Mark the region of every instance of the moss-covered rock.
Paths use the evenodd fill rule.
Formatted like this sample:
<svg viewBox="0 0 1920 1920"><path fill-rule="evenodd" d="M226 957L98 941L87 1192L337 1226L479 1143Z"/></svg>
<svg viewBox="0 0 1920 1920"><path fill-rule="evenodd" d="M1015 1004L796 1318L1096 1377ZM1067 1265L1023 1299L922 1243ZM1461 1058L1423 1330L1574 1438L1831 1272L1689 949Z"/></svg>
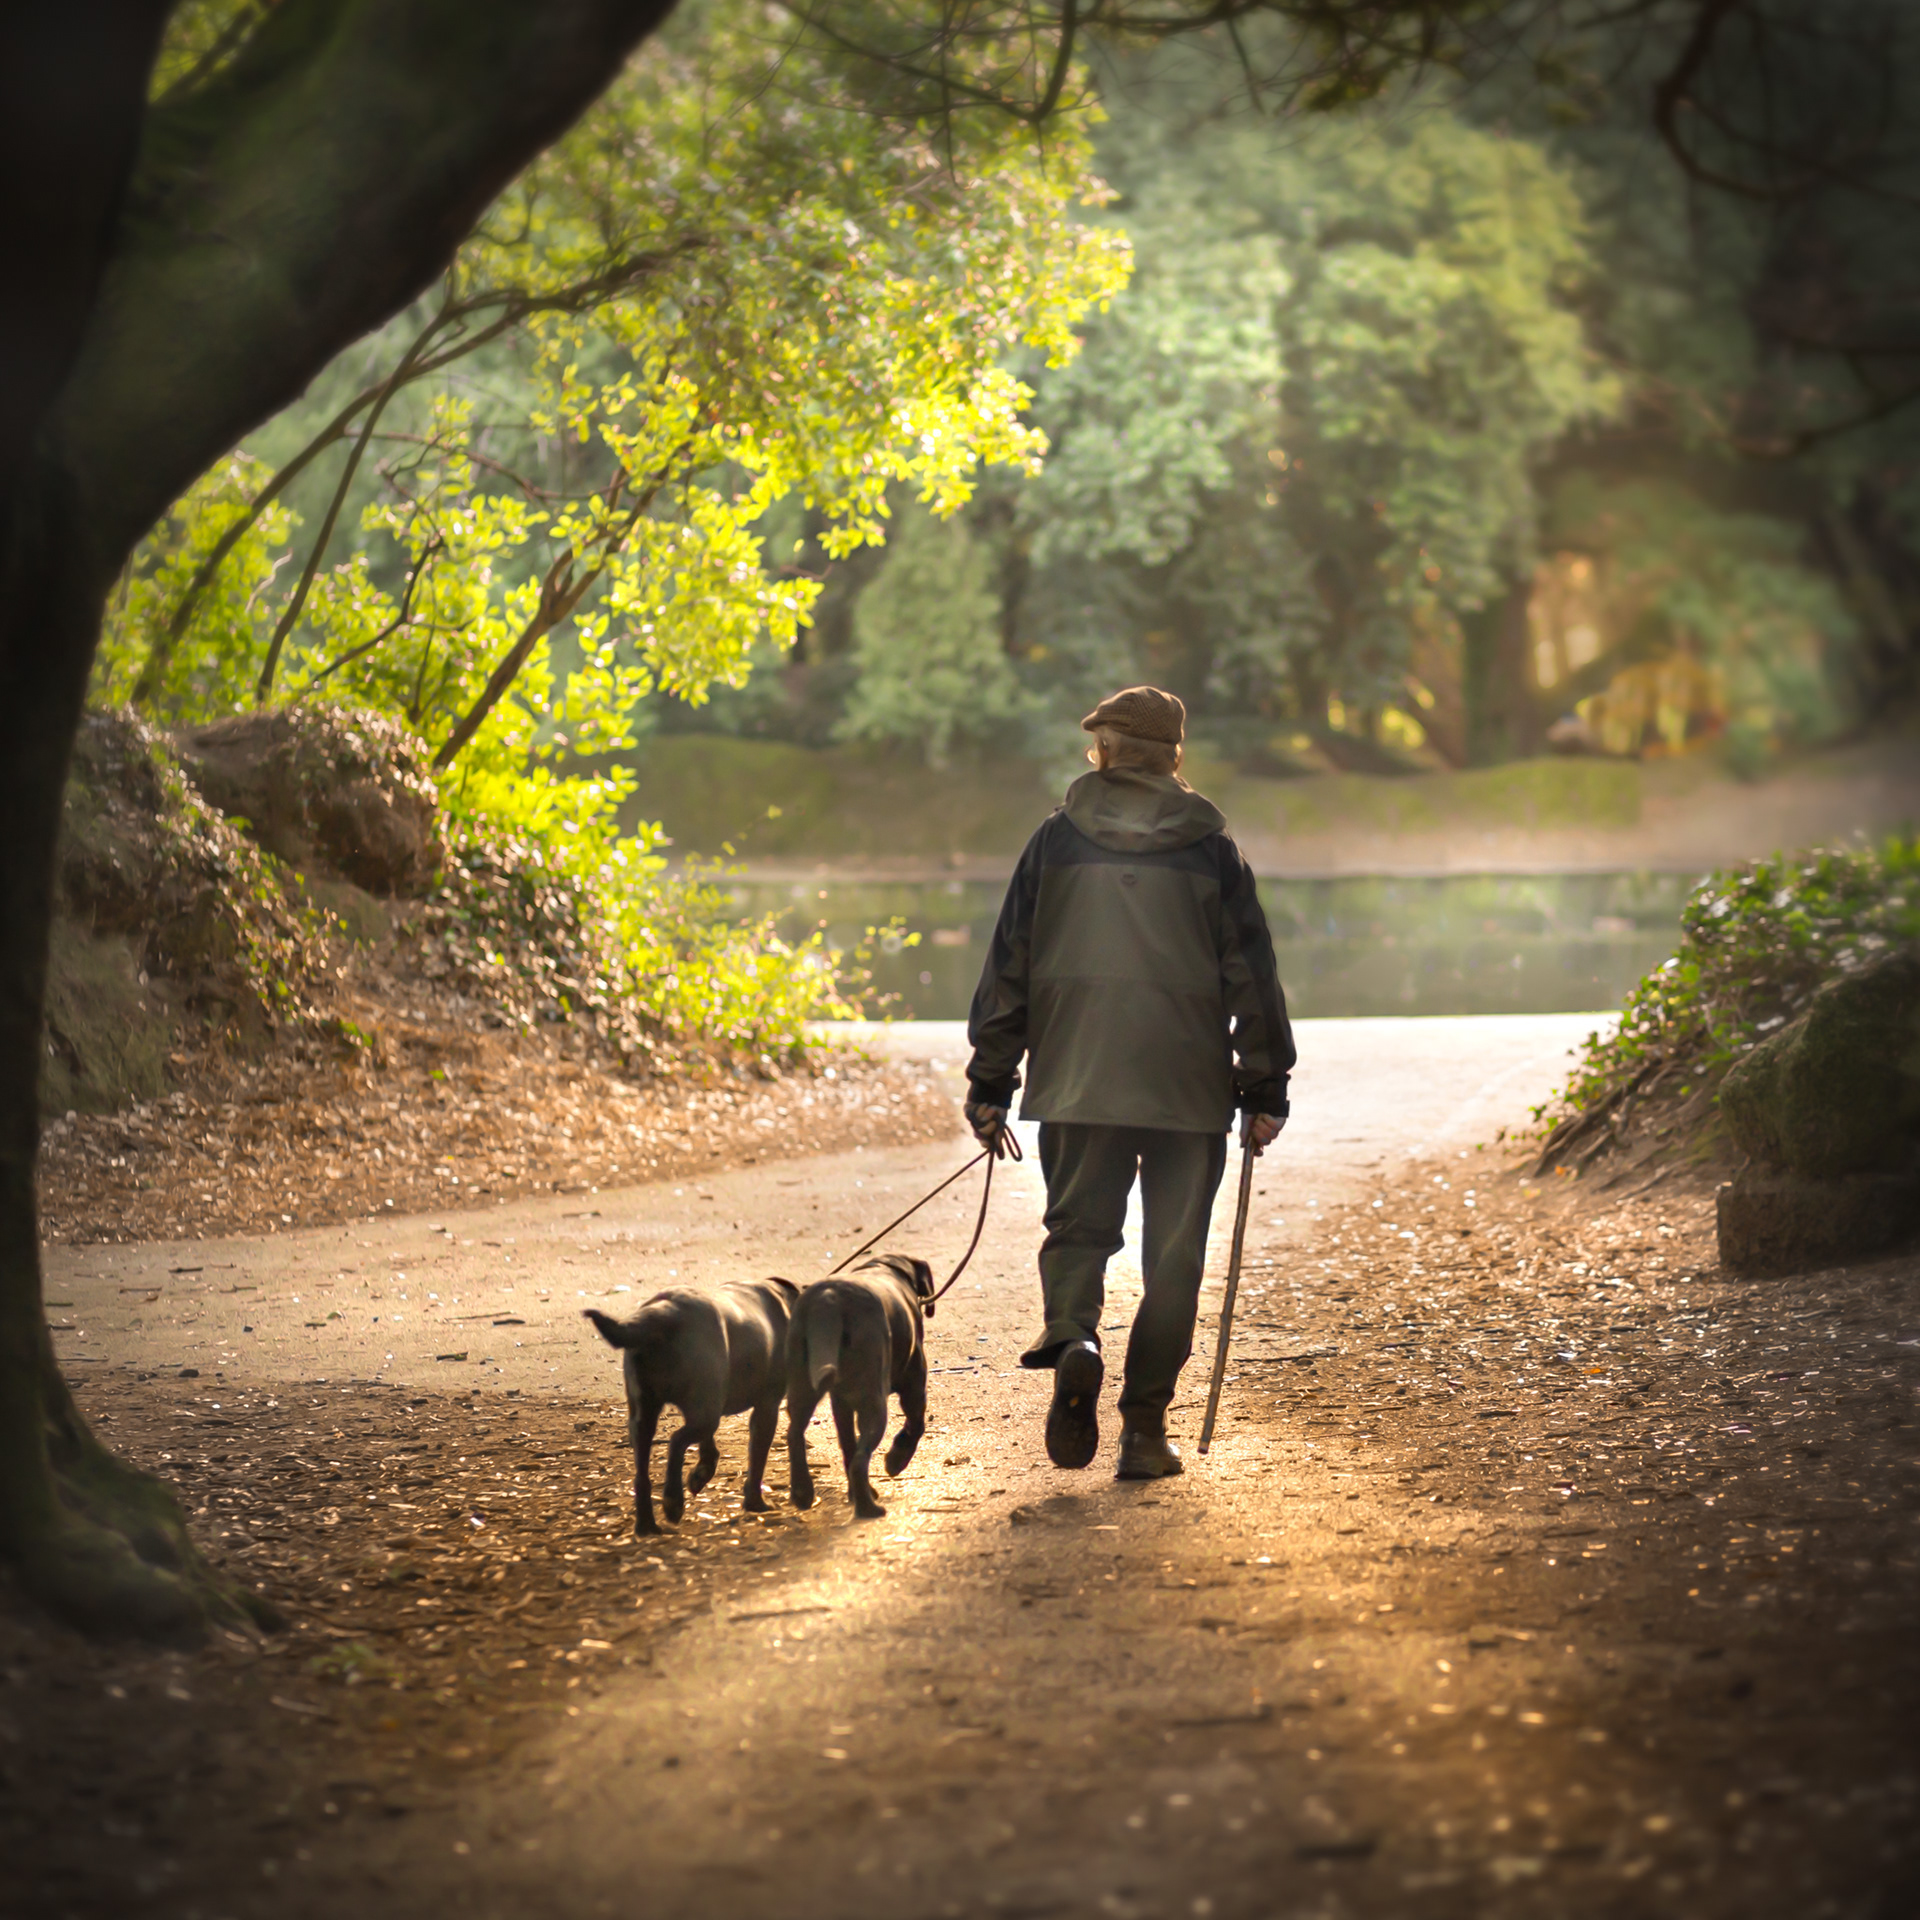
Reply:
<svg viewBox="0 0 1920 1920"><path fill-rule="evenodd" d="M92 935L70 919L60 916L52 926L41 1103L47 1113L116 1111L132 1101L155 1097L167 1089L167 1057L177 1032L175 1010L140 968L125 935Z"/></svg>
<svg viewBox="0 0 1920 1920"><path fill-rule="evenodd" d="M289 709L232 717L182 734L176 745L191 779L214 808L241 823L255 843L293 867L344 880L375 895L419 896L429 888L445 857L437 826L437 796L420 742L397 720L375 713L317 709Z"/></svg>
<svg viewBox="0 0 1920 1920"><path fill-rule="evenodd" d="M85 715L76 743L66 795L57 877L42 1088L44 1110L111 1110L161 1091L168 1052L187 1028L212 1028L233 1044L250 1045L305 1008L304 990L323 951L322 917L276 866L206 802L187 780L164 738L127 712Z"/></svg>
<svg viewBox="0 0 1920 1920"><path fill-rule="evenodd" d="M1730 1138L1740 1152L1773 1167L1812 1178L1830 1178L1903 1166L1920 1126L1920 951L1896 953L1820 989L1805 1012L1762 1043L1730 1071L1721 1089L1720 1104Z"/></svg>
<svg viewBox="0 0 1920 1920"><path fill-rule="evenodd" d="M1717 1196L1722 1261L1740 1272L1785 1272L1876 1253L1920 1228L1920 950L1896 952L1820 988L1808 1009L1755 1049L1726 1075L1719 1102L1730 1140L1750 1162Z"/></svg>
<svg viewBox="0 0 1920 1920"><path fill-rule="evenodd" d="M1901 1171L1817 1178L1752 1166L1717 1191L1717 1222L1720 1259L1734 1272L1757 1275L1806 1272L1883 1252L1920 1229L1920 1165L1920 1161Z"/></svg>

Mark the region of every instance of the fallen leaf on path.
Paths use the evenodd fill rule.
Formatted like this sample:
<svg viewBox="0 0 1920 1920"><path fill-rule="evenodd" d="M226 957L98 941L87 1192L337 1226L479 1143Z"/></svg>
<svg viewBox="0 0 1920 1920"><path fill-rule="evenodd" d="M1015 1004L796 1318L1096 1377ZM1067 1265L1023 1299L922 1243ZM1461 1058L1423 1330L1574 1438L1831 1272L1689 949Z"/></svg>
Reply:
<svg viewBox="0 0 1920 1920"><path fill-rule="evenodd" d="M1184 1729L1201 1729L1239 1725L1261 1724L1271 1719L1273 1708L1264 1702L1243 1710L1225 1710L1220 1712L1193 1716L1169 1718L1165 1723L1169 1727Z"/></svg>
<svg viewBox="0 0 1920 1920"><path fill-rule="evenodd" d="M1296 1857L1307 1860L1316 1859L1333 1860L1367 1858L1376 1851L1378 1843L1374 1836L1350 1836L1298 1842L1295 1848Z"/></svg>
<svg viewBox="0 0 1920 1920"><path fill-rule="evenodd" d="M335 1716L325 1708L297 1701L278 1695L271 1695L270 1700L272 1705L284 1711L308 1718L330 1720Z"/></svg>

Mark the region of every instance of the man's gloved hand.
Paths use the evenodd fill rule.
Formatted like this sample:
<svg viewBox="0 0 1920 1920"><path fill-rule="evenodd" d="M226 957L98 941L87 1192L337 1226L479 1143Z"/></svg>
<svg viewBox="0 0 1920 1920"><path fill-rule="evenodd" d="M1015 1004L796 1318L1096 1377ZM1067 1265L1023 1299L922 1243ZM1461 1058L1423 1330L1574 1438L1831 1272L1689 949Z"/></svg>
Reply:
<svg viewBox="0 0 1920 1920"><path fill-rule="evenodd" d="M1243 1116L1243 1145L1250 1147L1257 1157L1276 1140L1286 1124L1287 1116L1249 1112Z"/></svg>
<svg viewBox="0 0 1920 1920"><path fill-rule="evenodd" d="M982 1146L993 1151L996 1158L1004 1157L1005 1147L1003 1136L1009 1117L1009 1108L968 1101L964 1106L964 1116L975 1137Z"/></svg>

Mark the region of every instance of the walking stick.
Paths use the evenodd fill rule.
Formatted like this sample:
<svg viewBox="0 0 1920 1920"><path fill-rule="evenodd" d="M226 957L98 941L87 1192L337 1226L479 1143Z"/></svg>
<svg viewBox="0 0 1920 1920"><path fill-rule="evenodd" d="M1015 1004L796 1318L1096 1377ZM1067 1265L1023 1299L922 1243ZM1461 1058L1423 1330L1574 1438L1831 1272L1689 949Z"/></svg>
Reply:
<svg viewBox="0 0 1920 1920"><path fill-rule="evenodd" d="M1200 1454L1207 1454L1213 1435L1226 1367L1241 1266L1256 1155L1252 1143L1252 1115L1246 1115L1242 1127L1242 1157L1237 1206L1229 1266L1216 1341L1216 1350L1206 1411L1198 1447Z"/></svg>

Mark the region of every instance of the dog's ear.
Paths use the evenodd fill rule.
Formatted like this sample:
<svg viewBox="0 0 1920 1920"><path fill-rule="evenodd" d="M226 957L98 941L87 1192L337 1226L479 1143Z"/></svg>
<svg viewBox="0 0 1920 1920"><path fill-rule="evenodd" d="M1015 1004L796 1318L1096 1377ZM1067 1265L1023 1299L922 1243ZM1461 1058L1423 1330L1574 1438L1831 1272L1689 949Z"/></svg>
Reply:
<svg viewBox="0 0 1920 1920"><path fill-rule="evenodd" d="M799 1284L780 1276L767 1276L766 1284L783 1289L790 1295L797 1297L801 1290Z"/></svg>
<svg viewBox="0 0 1920 1920"><path fill-rule="evenodd" d="M931 1270L926 1262L915 1257L897 1253L881 1255L861 1263L861 1270L875 1269L889 1272L923 1299L930 1297L934 1290Z"/></svg>
<svg viewBox="0 0 1920 1920"><path fill-rule="evenodd" d="M898 1255L890 1257L893 1268L899 1278L911 1285L916 1295L923 1300L930 1299L937 1290L930 1264L917 1257Z"/></svg>

